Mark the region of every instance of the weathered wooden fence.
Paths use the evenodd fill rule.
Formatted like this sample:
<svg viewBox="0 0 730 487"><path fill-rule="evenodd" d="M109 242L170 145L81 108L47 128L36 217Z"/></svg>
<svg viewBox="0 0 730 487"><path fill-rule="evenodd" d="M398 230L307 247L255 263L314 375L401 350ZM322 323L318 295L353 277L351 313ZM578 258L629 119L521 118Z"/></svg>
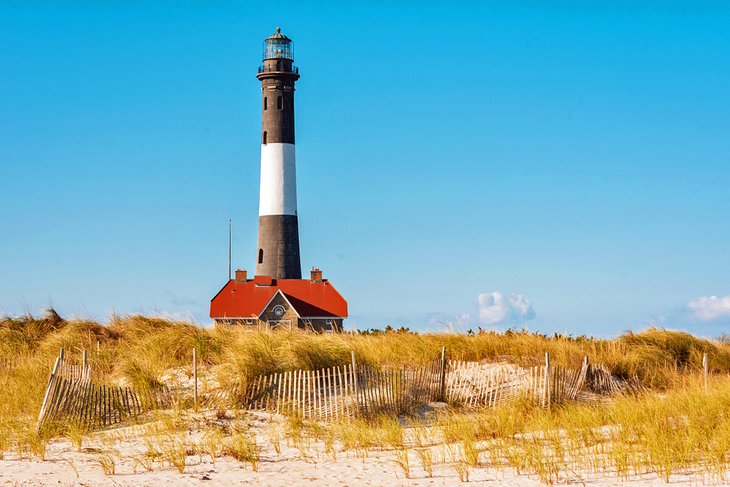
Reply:
<svg viewBox="0 0 730 487"><path fill-rule="evenodd" d="M466 362L458 361L449 364L445 400L461 404L468 407L492 407L520 397L526 397L535 401L546 408L549 403L558 404L575 399L585 380L587 369L586 364L578 370L560 367L538 366L526 368L504 365L483 364L479 362Z"/></svg>
<svg viewBox="0 0 730 487"><path fill-rule="evenodd" d="M62 352L56 360L50 376L37 421L38 430L46 423L58 420L73 421L90 428L102 427L121 422L155 408L163 405L164 397L157 393L141 394L131 388L92 383L91 365L86 364L86 360L80 365L67 363Z"/></svg>
<svg viewBox="0 0 730 487"><path fill-rule="evenodd" d="M92 366L86 363L78 364L72 364L59 357L56 373L57 375L69 380L78 381L91 381Z"/></svg>
<svg viewBox="0 0 730 487"><path fill-rule="evenodd" d="M590 364L587 371L585 389L592 392L605 395L611 395L621 393L629 393L634 394L643 392L646 389L636 377L626 381L620 380L613 376L605 365L601 364ZM707 374L704 379L707 380Z"/></svg>
<svg viewBox="0 0 730 487"><path fill-rule="evenodd" d="M329 420L385 413L400 414L416 403L424 403L438 399L440 394L440 362L425 367L381 369L363 365L349 364L316 370L298 370L259 376L249 385L245 398L245 405L250 409L268 410L273 412L299 414L305 418Z"/></svg>
<svg viewBox="0 0 730 487"><path fill-rule="evenodd" d="M485 364L478 362L448 361L443 358L424 367L378 368L354 363L317 370L297 370L259 376L249 383L243 402L248 409L300 415L305 418L325 420L369 416L384 413L401 414L418 405L438 400L470 407L493 407L523 397L533 400L544 407L576 399L584 387L591 367L586 360L580 369L571 369L549 365L525 368L506 365Z"/></svg>
<svg viewBox="0 0 730 487"><path fill-rule="evenodd" d="M420 405L435 401L443 401L468 407L494 407L523 397L545 407L577 399L580 393L585 391L602 394L613 394L638 387L614 378L606 366L589 364L586 357L580 370L551 366L548 353L545 365L525 368L512 365L447 360L444 348L440 359L420 367L383 368L357 364L353 352L352 363L316 370L295 370L259 376L249 382L242 398L244 408L288 414L297 414L307 419L332 420L388 414L402 414ZM72 364L66 361L62 350L54 365L38 418L38 429L47 422L61 419L75 421L91 428L102 427L121 422L150 410L168 406L172 399L167 389L144 394L127 387L99 384L92 382L92 370L84 352L82 364ZM197 354L193 350L194 403L197 408Z"/></svg>

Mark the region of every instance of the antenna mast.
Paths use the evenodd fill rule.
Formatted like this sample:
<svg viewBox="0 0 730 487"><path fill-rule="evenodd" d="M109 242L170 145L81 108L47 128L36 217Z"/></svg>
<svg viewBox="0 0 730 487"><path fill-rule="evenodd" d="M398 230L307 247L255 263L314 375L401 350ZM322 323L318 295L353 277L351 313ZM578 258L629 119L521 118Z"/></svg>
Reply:
<svg viewBox="0 0 730 487"><path fill-rule="evenodd" d="M232 222L231 218L229 218L228 225L229 229L228 242L228 279L230 282L231 278L231 259L232 237Z"/></svg>

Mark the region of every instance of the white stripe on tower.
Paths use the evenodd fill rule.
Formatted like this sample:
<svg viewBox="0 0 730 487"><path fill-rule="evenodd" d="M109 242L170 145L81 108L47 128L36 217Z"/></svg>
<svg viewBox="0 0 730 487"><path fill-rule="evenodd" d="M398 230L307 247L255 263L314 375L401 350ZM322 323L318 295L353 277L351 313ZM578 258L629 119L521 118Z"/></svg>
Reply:
<svg viewBox="0 0 730 487"><path fill-rule="evenodd" d="M261 145L260 203L259 210L259 216L276 215L297 215L295 145L288 143L270 143Z"/></svg>

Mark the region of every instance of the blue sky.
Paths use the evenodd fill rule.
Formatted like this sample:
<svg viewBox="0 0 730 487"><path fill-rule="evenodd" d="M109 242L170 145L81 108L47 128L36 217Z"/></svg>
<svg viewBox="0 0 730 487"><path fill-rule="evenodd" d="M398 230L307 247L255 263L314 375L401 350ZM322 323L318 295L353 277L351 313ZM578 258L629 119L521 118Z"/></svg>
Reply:
<svg viewBox="0 0 730 487"><path fill-rule="evenodd" d="M254 268L258 203L260 92L256 74L263 39L278 26L294 40L295 60L301 71L296 100L298 191L303 270L318 265L349 301L352 327L399 325L434 331L449 323L476 329L527 325L532 330L606 336L655 324L711 336L730 330L730 8L721 2L606 2L606 7L576 2L425 2L416 6L384 1L340 6L314 2L4 2L0 11L0 313L17 314L53 305L64 314L107 320L111 312L142 312L188 317L207 324L208 302L227 279L227 218L234 221L234 266Z"/></svg>

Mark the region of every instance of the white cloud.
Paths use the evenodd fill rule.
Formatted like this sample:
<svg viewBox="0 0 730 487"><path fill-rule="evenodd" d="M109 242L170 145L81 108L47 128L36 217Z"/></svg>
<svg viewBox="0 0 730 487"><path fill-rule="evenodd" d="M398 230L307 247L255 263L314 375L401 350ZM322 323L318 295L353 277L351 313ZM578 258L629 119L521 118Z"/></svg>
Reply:
<svg viewBox="0 0 730 487"><path fill-rule="evenodd" d="M508 295L504 295L498 291L489 293L481 293L478 297L478 306L479 310L478 315L479 322L490 325L506 323L516 323L533 319L536 316L531 302L520 294L513 293Z"/></svg>
<svg viewBox="0 0 730 487"><path fill-rule="evenodd" d="M722 297L714 296L700 297L687 303L686 307L690 318L701 322L726 323L730 323L730 295Z"/></svg>

